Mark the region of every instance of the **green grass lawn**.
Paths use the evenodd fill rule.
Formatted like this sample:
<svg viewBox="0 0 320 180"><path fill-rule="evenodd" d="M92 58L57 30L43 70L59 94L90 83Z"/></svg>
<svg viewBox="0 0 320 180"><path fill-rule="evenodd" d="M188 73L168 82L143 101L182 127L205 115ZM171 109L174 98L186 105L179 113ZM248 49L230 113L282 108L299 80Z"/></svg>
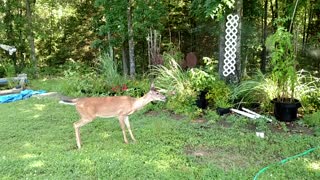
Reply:
<svg viewBox="0 0 320 180"><path fill-rule="evenodd" d="M77 150L73 126L73 122L79 118L73 106L59 104L57 99L51 98L31 98L26 100L5 104L0 104L0 112L1 116L0 123L0 179L233 179L252 179L261 168L280 161L286 157L293 156L306 150L320 145L320 137L311 134L267 131L266 138L262 139L255 136L255 132L247 127L251 120L244 123L239 123L230 121L228 127L221 123L194 123L184 119L179 119L169 113L160 110L149 112L151 105L130 117L133 132L138 142L136 143L124 144L120 127L116 119L99 119L81 128L82 150ZM320 150L318 149L308 155L291 160L284 164L273 166L259 176L259 179L320 179ZM233 121L240 118L232 117Z"/></svg>

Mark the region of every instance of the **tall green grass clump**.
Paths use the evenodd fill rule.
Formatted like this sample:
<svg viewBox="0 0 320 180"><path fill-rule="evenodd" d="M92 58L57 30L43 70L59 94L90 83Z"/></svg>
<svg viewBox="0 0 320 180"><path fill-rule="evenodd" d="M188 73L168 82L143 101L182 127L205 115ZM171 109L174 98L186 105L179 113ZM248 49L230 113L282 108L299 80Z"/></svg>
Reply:
<svg viewBox="0 0 320 180"><path fill-rule="evenodd" d="M194 103L196 99L197 94L192 87L192 83L190 81L188 73L181 68L181 67L173 57L171 57L168 62L168 66L161 65L153 67L153 71L151 74L155 76L155 80L156 84L160 91L166 93L169 97L167 104L167 108L171 110L176 113L183 114L187 115L192 117L196 111L198 113L198 109Z"/></svg>
<svg viewBox="0 0 320 180"><path fill-rule="evenodd" d="M261 106L264 110L268 110L271 106L271 100L277 97L278 93L276 82L270 77L266 75L259 71L250 79L240 82L242 83L233 89L232 98L237 100L241 100L241 103L259 103L263 106ZM294 97L302 102L303 107L305 112L315 111L320 108L320 99L319 97L320 93L319 78L314 77L308 72L304 70L297 71L297 80L295 84Z"/></svg>
<svg viewBox="0 0 320 180"><path fill-rule="evenodd" d="M124 82L124 77L121 76L117 69L117 65L113 60L109 54L105 53L103 53L98 57L98 61L99 65L98 71L106 81L107 85L107 86L111 87L115 85L118 85Z"/></svg>

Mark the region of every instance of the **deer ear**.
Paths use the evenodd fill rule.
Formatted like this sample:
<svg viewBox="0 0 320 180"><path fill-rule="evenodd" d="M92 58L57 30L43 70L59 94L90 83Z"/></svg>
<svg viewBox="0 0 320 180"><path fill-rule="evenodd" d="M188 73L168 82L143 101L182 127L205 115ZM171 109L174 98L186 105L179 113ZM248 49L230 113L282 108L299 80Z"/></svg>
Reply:
<svg viewBox="0 0 320 180"><path fill-rule="evenodd" d="M153 81L151 84L151 85L150 89L153 90L155 90L154 83Z"/></svg>

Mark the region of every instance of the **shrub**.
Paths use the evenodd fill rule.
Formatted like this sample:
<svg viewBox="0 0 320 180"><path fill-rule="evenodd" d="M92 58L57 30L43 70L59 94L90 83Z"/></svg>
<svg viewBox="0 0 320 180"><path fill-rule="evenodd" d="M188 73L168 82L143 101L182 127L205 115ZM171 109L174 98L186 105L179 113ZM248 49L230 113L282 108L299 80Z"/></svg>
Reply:
<svg viewBox="0 0 320 180"><path fill-rule="evenodd" d="M262 105L261 107L265 110L270 109L271 105L270 101L277 97L277 88L276 83L269 77L265 75L258 71L252 79L241 82L241 84L234 88L232 94L232 98L237 100L241 99L241 103L258 103ZM305 70L301 70L297 72L297 80L295 84L294 97L300 100L306 112L314 111L320 109L320 97L319 99L320 91L320 87L319 85L320 79L313 76Z"/></svg>
<svg viewBox="0 0 320 180"><path fill-rule="evenodd" d="M243 81L237 86L233 89L232 94L232 99L235 101L240 101L240 103L248 104L252 104L256 103L261 104L261 107L265 110L271 108L271 102L269 101L276 97L277 93L277 90L276 83L269 78L260 71L257 71L257 72L251 79Z"/></svg>
<svg viewBox="0 0 320 180"><path fill-rule="evenodd" d="M294 49L292 38L292 34L283 27L279 26L274 34L268 37L266 41L266 45L271 52L271 63L273 67L272 70L271 77L276 84L277 89L276 96L276 101L280 102L284 102L290 99L290 102L293 102L294 94L295 87L297 79L296 66L296 55Z"/></svg>
<svg viewBox="0 0 320 180"><path fill-rule="evenodd" d="M65 71L64 74L65 81L62 81L63 84L62 89L63 93L74 96L88 96L100 94L107 94L111 93L109 92L104 79L96 73L94 71L90 72L82 73L77 71L73 71L69 69L69 70Z"/></svg>
<svg viewBox="0 0 320 180"><path fill-rule="evenodd" d="M165 50L163 54L164 63L163 65L167 67L170 67L171 65L171 60L174 59L180 66L183 62L184 58L184 54L172 43L167 43L169 44L164 44L164 48Z"/></svg>
<svg viewBox="0 0 320 180"><path fill-rule="evenodd" d="M295 97L297 97L301 102L303 106L305 112L313 112L319 110L320 110L320 78L317 78L307 71L303 70L299 70L297 75L298 79L297 82L295 89Z"/></svg>
<svg viewBox="0 0 320 180"><path fill-rule="evenodd" d="M12 63L8 61L3 61L0 65L0 75L6 77L12 77L16 76L15 68L13 64L14 63Z"/></svg>
<svg viewBox="0 0 320 180"><path fill-rule="evenodd" d="M311 114L305 115L303 119L306 124L312 127L320 127L320 111L316 111L318 112L315 112Z"/></svg>
<svg viewBox="0 0 320 180"><path fill-rule="evenodd" d="M196 107L195 102L197 98L201 91L207 92L206 99L212 104L212 108L218 105L231 106L230 101L230 96L231 92L230 88L226 85L224 81L219 80L214 70L216 65L214 60L209 58L204 58L205 66L200 68L194 68L187 71L183 71L179 64L175 60L174 58L170 58L170 66L156 66L152 74L156 76L156 80L161 90L169 94L170 98L167 104L168 108L172 110L177 113L182 113L192 117L196 116L202 113L200 109Z"/></svg>
<svg viewBox="0 0 320 180"><path fill-rule="evenodd" d="M231 91L230 89L224 81L220 80L217 80L213 82L206 96L207 101L208 99L209 104L213 105L213 107L228 107L232 106L230 102L231 96Z"/></svg>
<svg viewBox="0 0 320 180"><path fill-rule="evenodd" d="M122 89L124 85L126 85L127 89L124 91L123 91L122 95L126 95L134 97L140 97L144 95L144 94L150 90L150 84L151 84L149 80L145 78L144 78L140 80L134 79L136 80L127 81L127 84L124 84L122 85Z"/></svg>
<svg viewBox="0 0 320 180"><path fill-rule="evenodd" d="M157 85L160 89L160 91L166 93L171 98L168 98L167 107L170 110L174 111L175 113L179 113L187 115L190 117L194 117L199 113L199 109L195 106L195 102L197 94L192 87L191 81L188 73L182 70L181 66L175 61L172 57L169 62L169 66L168 67L161 65L154 67L151 75L155 75L155 81Z"/></svg>
<svg viewBox="0 0 320 180"><path fill-rule="evenodd" d="M192 88L197 92L203 91L207 92L206 97L211 107L229 107L231 106L230 99L231 91L227 84L223 81L218 78L218 75L215 70L216 70L216 61L213 59L206 57L205 56L204 61L205 66L201 68L194 68L189 71L190 80L192 85Z"/></svg>
<svg viewBox="0 0 320 180"><path fill-rule="evenodd" d="M124 82L124 78L118 73L116 64L111 58L108 54L102 54L98 57L98 61L99 65L98 71L102 76L102 77L106 79L107 86L111 87L113 86L122 85Z"/></svg>

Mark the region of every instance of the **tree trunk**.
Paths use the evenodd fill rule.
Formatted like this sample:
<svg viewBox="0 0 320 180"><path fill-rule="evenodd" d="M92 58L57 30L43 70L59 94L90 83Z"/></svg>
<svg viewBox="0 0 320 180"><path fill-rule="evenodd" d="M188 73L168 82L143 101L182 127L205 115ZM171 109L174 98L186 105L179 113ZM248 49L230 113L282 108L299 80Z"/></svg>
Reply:
<svg viewBox="0 0 320 180"><path fill-rule="evenodd" d="M235 61L235 68L234 73L229 74L226 78L223 74L224 68L223 69L225 57L224 56L225 52L224 48L225 48L225 32L226 28L225 23L224 21L222 26L222 24L220 25L221 31L220 40L219 44L220 48L219 69L219 74L221 78L222 79L223 79L228 83L236 83L240 82L241 76L242 75L241 66L242 62L241 61L241 24L243 13L242 4L242 0L238 0L236 4L236 13L239 17L238 25L237 28L237 32L236 37L237 35L236 44L236 49L235 56L236 54Z"/></svg>
<svg viewBox="0 0 320 180"><path fill-rule="evenodd" d="M270 2L271 6L272 18L271 23L274 30L275 31L276 31L276 27L277 29L275 22L275 21L278 17L278 0L275 0L275 6L272 2L271 0Z"/></svg>
<svg viewBox="0 0 320 180"><path fill-rule="evenodd" d="M109 55L112 61L114 61L114 54L113 47L111 43L111 34L112 33L108 32L108 36L109 48Z"/></svg>
<svg viewBox="0 0 320 180"><path fill-rule="evenodd" d="M127 64L128 60L127 51L128 49L126 45L127 45L126 41L125 40L122 44L122 59L123 71L123 75L126 76L128 75L128 62Z"/></svg>
<svg viewBox="0 0 320 180"><path fill-rule="evenodd" d="M226 27L225 22L226 22L226 18L224 17L225 18L221 18L220 22L219 20L220 25L220 29L219 42L219 75L220 79L225 79L225 78L223 74L224 57L225 49L225 31Z"/></svg>
<svg viewBox="0 0 320 180"><path fill-rule="evenodd" d="M241 46L242 32L241 34L242 29L242 25L243 9L243 0L240 0L236 1L236 13L239 17L238 31L237 35L238 39L237 37L236 54L236 68L234 77L231 77L230 81L234 83L239 83L241 79L242 73L242 66L241 50Z"/></svg>
<svg viewBox="0 0 320 180"><path fill-rule="evenodd" d="M132 22L132 0L129 0L128 3L127 17L128 19L128 27L129 45L129 52L130 70L130 77L133 78L135 77L135 64L134 47L133 27Z"/></svg>
<svg viewBox="0 0 320 180"><path fill-rule="evenodd" d="M34 70L34 74L37 76L38 75L37 62L35 48L34 38L33 29L33 24L31 8L30 0L26 0L26 12L28 27L27 29L28 33L28 38L30 49L31 62L32 62Z"/></svg>
<svg viewBox="0 0 320 180"><path fill-rule="evenodd" d="M296 13L296 11L298 4L299 0L296 0L293 13L292 16L289 28L289 32L292 33L293 29L294 21Z"/></svg>
<svg viewBox="0 0 320 180"><path fill-rule="evenodd" d="M267 13L268 5L268 0L265 0L264 5L264 11L263 26L262 25L263 29L262 46L261 58L261 62L260 71L261 69L262 73L265 73L266 71L266 60L267 62L266 46L265 44L267 36L267 19L268 11Z"/></svg>
<svg viewBox="0 0 320 180"><path fill-rule="evenodd" d="M302 47L302 52L305 52L306 46L306 35L307 19L307 3L306 3L304 8L304 12L303 25L303 32Z"/></svg>

